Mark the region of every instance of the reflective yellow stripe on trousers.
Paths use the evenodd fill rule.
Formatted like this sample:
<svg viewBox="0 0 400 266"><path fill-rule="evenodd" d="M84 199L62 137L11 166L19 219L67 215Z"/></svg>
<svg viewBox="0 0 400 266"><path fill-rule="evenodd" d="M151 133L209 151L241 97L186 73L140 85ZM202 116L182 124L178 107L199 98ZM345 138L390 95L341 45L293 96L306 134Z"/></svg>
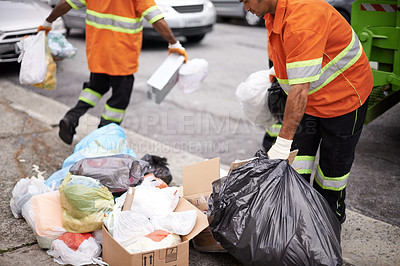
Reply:
<svg viewBox="0 0 400 266"><path fill-rule="evenodd" d="M312 172L315 159L315 156L303 156L300 155L296 156L292 164L292 167L300 174L311 174Z"/></svg>
<svg viewBox="0 0 400 266"><path fill-rule="evenodd" d="M96 106L99 101L102 97L102 95L95 91L90 89L91 88L85 88L81 93L79 99L79 100L87 103L93 106L93 107Z"/></svg>
<svg viewBox="0 0 400 266"><path fill-rule="evenodd" d="M126 111L122 109L114 108L113 108L106 104L103 112L102 117L107 120L119 123L122 122L123 119Z"/></svg>
<svg viewBox="0 0 400 266"><path fill-rule="evenodd" d="M343 190L346 187L348 178L350 173L348 173L340 177L326 177L323 173L319 165L318 168L315 178L315 181L324 189L328 190L339 191Z"/></svg>

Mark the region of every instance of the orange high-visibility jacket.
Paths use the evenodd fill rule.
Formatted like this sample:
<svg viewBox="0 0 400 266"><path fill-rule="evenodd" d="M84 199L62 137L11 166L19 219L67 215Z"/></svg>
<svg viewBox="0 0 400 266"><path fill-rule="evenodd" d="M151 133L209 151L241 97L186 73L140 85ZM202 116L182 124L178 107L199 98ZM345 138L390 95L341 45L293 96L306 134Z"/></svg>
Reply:
<svg viewBox="0 0 400 266"><path fill-rule="evenodd" d="M136 0L132 1L124 0L65 0L70 4L72 8L77 9L86 6L86 48L89 70L93 73L102 73L112 75L129 75L135 73L138 68L138 59L141 51L142 41L143 18L147 19L151 24L164 17L163 16L153 0Z"/></svg>
<svg viewBox="0 0 400 266"><path fill-rule="evenodd" d="M268 44L271 49L276 76L281 86L288 93L290 89L290 85L306 83L310 84L306 113L315 116L325 118L336 117L350 112L360 107L366 100L370 94L373 86L373 78L368 59L357 36L345 19L329 4L322 0L278 0L275 15L268 14L264 17L268 35Z"/></svg>

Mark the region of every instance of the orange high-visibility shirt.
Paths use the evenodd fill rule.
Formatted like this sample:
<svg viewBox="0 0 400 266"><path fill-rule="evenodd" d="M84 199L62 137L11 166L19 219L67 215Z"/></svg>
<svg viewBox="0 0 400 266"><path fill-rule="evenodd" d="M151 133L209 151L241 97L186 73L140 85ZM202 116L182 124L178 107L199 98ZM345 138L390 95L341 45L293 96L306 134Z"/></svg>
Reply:
<svg viewBox="0 0 400 266"><path fill-rule="evenodd" d="M368 59L357 36L345 19L329 4L322 0L278 0L275 15L269 14L265 15L266 27L268 31L268 43L272 57L277 78L281 86L286 92L290 92L290 85L306 83L310 84L306 113L315 116L325 118L336 117L350 112L360 107L366 100L370 94L373 86L373 78Z"/></svg>
<svg viewBox="0 0 400 266"><path fill-rule="evenodd" d="M112 75L129 75L137 72L138 66L138 61L142 45L142 40L143 18L147 19L151 24L164 17L163 16L153 0L137 0L133 1L121 0L67 0L73 9L77 9L86 5L86 48L89 70L93 73L102 73Z"/></svg>

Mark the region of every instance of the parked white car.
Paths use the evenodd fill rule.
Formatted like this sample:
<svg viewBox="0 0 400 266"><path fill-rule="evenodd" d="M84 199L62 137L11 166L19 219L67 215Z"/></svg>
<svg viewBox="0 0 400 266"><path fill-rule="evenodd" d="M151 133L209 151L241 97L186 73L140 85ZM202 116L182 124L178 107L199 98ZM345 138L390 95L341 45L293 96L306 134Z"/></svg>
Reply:
<svg viewBox="0 0 400 266"><path fill-rule="evenodd" d="M32 35L37 33L37 27L41 25L45 19L50 14L51 9L48 5L35 0L0 0L0 63L5 62L12 62L17 61L20 52L16 46L16 44L22 38L27 35ZM62 20L61 19L54 21L53 30L64 33L65 31Z"/></svg>
<svg viewBox="0 0 400 266"><path fill-rule="evenodd" d="M156 0L155 2L165 16L165 20L176 37L185 36L188 42L200 42L208 32L212 31L213 26L216 22L216 11L214 6L211 1L207 0ZM85 7L77 10L71 10L65 15L63 17L68 33L69 33L70 29L75 28L85 30L85 22L86 12ZM143 32L144 38L151 39L161 39L161 37L146 20L143 20Z"/></svg>

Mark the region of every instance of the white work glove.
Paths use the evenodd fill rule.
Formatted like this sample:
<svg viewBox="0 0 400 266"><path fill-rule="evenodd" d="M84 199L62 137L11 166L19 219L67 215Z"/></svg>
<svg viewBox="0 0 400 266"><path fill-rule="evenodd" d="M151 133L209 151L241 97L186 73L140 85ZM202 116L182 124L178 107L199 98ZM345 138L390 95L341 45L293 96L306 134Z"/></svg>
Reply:
<svg viewBox="0 0 400 266"><path fill-rule="evenodd" d="M52 23L48 22L45 20L42 24L42 25L38 27L37 32L39 32L43 30L44 30L46 35L48 34L51 29Z"/></svg>
<svg viewBox="0 0 400 266"><path fill-rule="evenodd" d="M268 152L268 155L270 159L288 159L290 152L291 147L293 140L289 140L282 138L278 136L275 143L274 144L270 149Z"/></svg>
<svg viewBox="0 0 400 266"><path fill-rule="evenodd" d="M186 63L188 58L185 49L180 43L178 40L175 44L171 44L170 42L168 47L169 49L169 54L174 53L176 53L180 55L183 55L185 58L184 62Z"/></svg>

